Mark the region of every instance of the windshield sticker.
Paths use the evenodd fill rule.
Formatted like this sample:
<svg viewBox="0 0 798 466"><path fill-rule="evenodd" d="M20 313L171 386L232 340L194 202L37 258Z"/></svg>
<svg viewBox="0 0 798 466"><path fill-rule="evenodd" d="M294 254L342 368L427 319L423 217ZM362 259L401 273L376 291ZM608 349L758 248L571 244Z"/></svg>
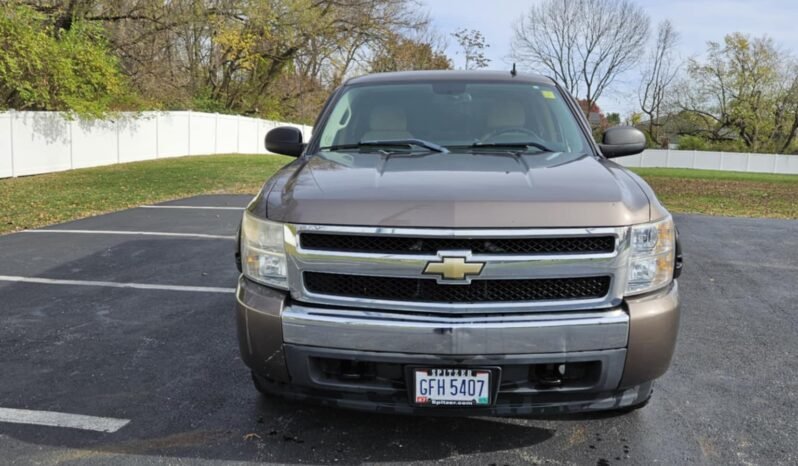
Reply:
<svg viewBox="0 0 798 466"><path fill-rule="evenodd" d="M542 90L541 93L545 99L551 99L553 100L557 98L556 97L553 91L549 90Z"/></svg>

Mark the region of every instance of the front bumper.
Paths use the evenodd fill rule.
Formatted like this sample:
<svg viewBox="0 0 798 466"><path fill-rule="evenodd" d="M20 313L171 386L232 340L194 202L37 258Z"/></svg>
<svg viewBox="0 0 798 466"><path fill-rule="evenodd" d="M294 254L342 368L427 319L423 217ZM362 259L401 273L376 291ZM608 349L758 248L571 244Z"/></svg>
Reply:
<svg viewBox="0 0 798 466"><path fill-rule="evenodd" d="M508 316L437 317L417 314L333 308L292 302L286 293L256 284L242 277L237 292L237 320L242 359L253 371L261 389L294 398L315 400L341 407L402 413L492 415L587 411L621 408L642 403L650 395L651 381L664 373L668 366L674 349L679 316L677 284L653 295L627 300L619 307L600 311L542 313ZM501 369L502 379L495 405L489 408L420 408L412 405L404 377L398 369L409 365L419 365L431 367L489 366ZM591 365L592 375L569 385L543 387L526 378L536 367L547 364ZM320 366L331 361L342 361L369 365L377 376L361 380L332 377Z"/></svg>

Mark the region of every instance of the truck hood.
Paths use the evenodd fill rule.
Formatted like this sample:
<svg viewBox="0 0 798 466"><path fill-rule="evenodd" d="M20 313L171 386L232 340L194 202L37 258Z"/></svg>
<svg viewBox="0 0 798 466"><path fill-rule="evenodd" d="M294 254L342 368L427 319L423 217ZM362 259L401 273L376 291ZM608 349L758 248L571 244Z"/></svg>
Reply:
<svg viewBox="0 0 798 466"><path fill-rule="evenodd" d="M649 199L638 184L619 166L606 160L587 155L561 153L518 155L510 154L434 153L417 155L369 153L332 153L302 158L284 168L268 182L256 204L264 207L267 218L288 223L374 226L402 226L452 228L582 227L618 226L647 222L650 218Z"/></svg>

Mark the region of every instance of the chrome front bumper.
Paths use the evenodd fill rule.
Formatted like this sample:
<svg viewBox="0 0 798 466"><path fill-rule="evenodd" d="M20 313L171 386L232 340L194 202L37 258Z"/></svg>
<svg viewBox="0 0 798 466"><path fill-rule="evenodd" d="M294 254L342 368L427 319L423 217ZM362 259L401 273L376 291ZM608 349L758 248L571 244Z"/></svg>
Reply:
<svg viewBox="0 0 798 466"><path fill-rule="evenodd" d="M541 353L559 353L626 348L628 335L628 316L621 308L597 312L555 313L493 316L445 317L344 309L329 309L289 303L282 312L282 330L284 343L352 350L444 355L498 355Z"/></svg>

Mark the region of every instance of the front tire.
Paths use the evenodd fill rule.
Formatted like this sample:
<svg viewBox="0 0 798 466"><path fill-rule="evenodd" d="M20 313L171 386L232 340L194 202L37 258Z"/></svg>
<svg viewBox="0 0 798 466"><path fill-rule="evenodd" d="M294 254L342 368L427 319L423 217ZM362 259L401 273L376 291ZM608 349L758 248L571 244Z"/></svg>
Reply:
<svg viewBox="0 0 798 466"><path fill-rule="evenodd" d="M253 371L251 371L251 376L253 384L258 391L261 395L267 397L271 394L266 390L265 386L257 374Z"/></svg>

